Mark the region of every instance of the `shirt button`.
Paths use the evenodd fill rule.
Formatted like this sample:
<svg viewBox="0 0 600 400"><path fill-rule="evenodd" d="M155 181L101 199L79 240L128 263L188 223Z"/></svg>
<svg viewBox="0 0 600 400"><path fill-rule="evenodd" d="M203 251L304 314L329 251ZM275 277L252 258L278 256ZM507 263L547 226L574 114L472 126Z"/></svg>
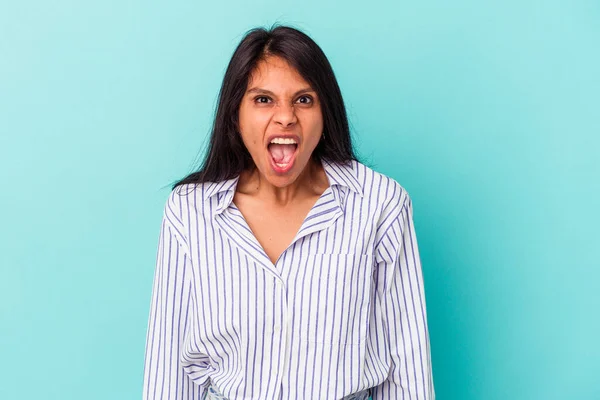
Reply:
<svg viewBox="0 0 600 400"><path fill-rule="evenodd" d="M277 324L275 325L274 326L274 331L279 332L281 329L281 325Z"/></svg>

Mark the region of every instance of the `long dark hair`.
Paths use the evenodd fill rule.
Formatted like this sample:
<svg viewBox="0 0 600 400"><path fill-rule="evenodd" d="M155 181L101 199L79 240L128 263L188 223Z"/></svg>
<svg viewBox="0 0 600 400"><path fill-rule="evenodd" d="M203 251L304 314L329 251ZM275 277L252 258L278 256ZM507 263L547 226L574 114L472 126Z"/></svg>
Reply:
<svg viewBox="0 0 600 400"><path fill-rule="evenodd" d="M278 56L286 60L309 84L317 94L320 101L323 118L324 137L313 151L312 157L315 161L326 160L343 163L357 159L352 146L347 114L340 89L331 66L321 48L307 35L297 29L288 26L274 25L270 29L254 28L246 33L233 54L224 76L218 99L218 104L208 147L208 151L200 170L190 174L173 185L173 189L180 185L191 183L216 182L233 178L245 170L253 167L254 163L240 136L238 129L238 112L251 74L259 62L269 56Z"/></svg>

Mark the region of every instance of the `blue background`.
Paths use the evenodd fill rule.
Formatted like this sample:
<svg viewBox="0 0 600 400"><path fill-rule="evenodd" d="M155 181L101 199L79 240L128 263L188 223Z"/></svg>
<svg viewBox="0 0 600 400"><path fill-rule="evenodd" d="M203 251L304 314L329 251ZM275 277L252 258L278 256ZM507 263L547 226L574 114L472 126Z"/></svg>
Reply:
<svg viewBox="0 0 600 400"><path fill-rule="evenodd" d="M3 2L0 8L0 175L3 185L0 201L0 399L133 399L141 397L145 335L162 208L171 182L194 169L208 134L220 83L231 53L248 28L280 22L302 28L320 44L331 61L347 103L354 139L363 161L400 182L411 193L425 279L437 399L600 399L600 345L599 179L600 7L599 1L408 2L400 1L210 2L58 1Z"/></svg>

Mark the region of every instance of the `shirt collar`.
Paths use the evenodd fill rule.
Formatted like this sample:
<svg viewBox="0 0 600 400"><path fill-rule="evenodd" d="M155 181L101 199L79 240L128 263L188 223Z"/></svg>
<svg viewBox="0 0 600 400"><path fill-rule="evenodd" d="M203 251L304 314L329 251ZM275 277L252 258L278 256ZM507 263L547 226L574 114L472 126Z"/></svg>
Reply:
<svg viewBox="0 0 600 400"><path fill-rule="evenodd" d="M330 186L347 187L362 197L363 195L363 189L357 177L357 161L353 160L345 164L332 162L326 160L322 160L322 164L329 181ZM226 196L219 196L220 201L215 212L219 212L228 207L233 198L237 184L239 180L239 175L230 179L218 182L209 182L205 190L205 200L225 192Z"/></svg>
<svg viewBox="0 0 600 400"><path fill-rule="evenodd" d="M331 162L323 159L322 164L331 186L341 186L349 188L362 197L363 195L363 189L358 179L358 163L356 160L352 160L345 164Z"/></svg>

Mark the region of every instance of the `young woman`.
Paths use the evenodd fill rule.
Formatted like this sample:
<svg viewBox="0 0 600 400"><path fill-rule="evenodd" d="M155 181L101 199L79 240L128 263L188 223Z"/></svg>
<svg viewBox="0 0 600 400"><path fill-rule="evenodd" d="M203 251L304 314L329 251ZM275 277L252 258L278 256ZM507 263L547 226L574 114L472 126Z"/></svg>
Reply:
<svg viewBox="0 0 600 400"><path fill-rule="evenodd" d="M360 163L353 151L344 102L330 63L318 45L305 34L291 27L278 26L269 30L256 28L247 33L233 54L223 80L208 152L201 169L176 183L164 207L147 335L143 399L320 399L434 399L434 394L423 280L412 215L412 202L406 190L392 179Z"/></svg>

